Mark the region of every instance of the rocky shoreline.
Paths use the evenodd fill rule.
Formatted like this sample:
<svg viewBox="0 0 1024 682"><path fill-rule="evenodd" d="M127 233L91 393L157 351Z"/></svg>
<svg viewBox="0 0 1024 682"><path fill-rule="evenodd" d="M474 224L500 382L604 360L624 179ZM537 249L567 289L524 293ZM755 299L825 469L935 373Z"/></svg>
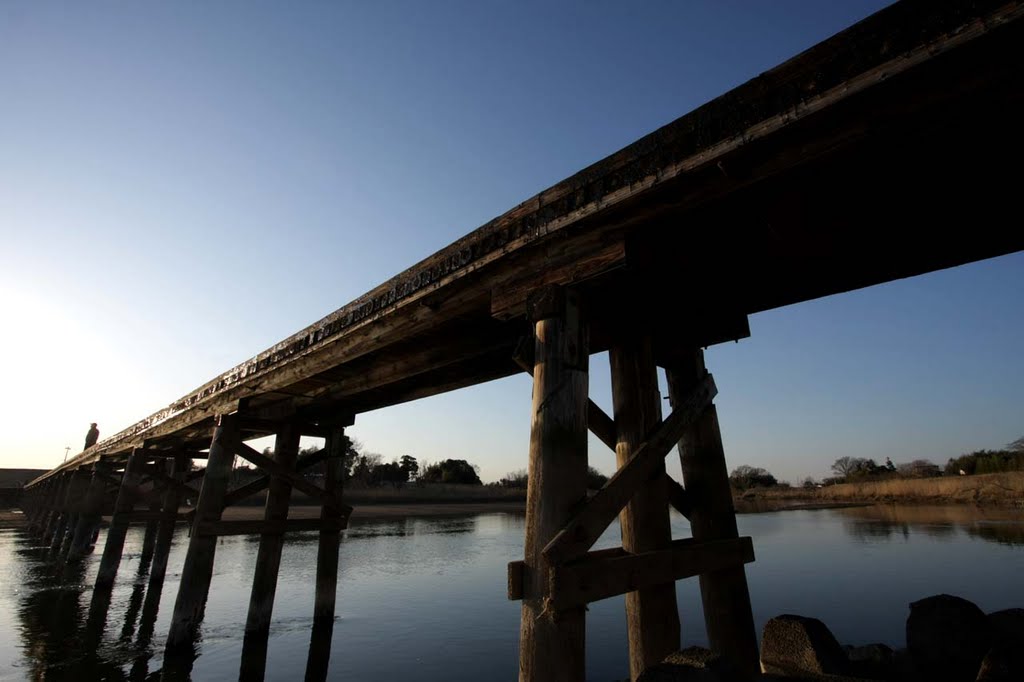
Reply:
<svg viewBox="0 0 1024 682"><path fill-rule="evenodd" d="M1019 682L1024 679L1024 608L1011 608L987 614L969 600L942 593L911 603L906 628L906 647L895 650L884 644L861 646L842 646L824 623L817 619L794 615L782 615L767 621L762 634L760 658L762 671L761 680L796 680L946 682ZM639 678L639 682L740 682L744 679L725 661L704 648L692 647L671 655L662 663L647 669Z"/></svg>

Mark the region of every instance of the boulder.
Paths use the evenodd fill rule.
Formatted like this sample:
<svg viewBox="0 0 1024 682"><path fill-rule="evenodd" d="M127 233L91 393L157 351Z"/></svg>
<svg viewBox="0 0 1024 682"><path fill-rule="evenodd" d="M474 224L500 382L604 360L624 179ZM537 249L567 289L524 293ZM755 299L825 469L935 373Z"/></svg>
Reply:
<svg viewBox="0 0 1024 682"><path fill-rule="evenodd" d="M731 667L718 656L708 649L700 647L689 647L666 657L662 663L647 668L638 679L638 682L687 682L691 681L710 682L731 682L737 678Z"/></svg>
<svg viewBox="0 0 1024 682"><path fill-rule="evenodd" d="M982 661L991 645L990 626L985 614L972 602L950 595L943 594L926 598L910 604L910 615L906 623L907 647L916 669L923 679L947 680L953 682L960 680L967 682L975 680Z"/></svg>
<svg viewBox="0 0 1024 682"><path fill-rule="evenodd" d="M884 644L877 643L858 647L848 646L845 649L852 673L860 677L882 680L898 679L895 668L895 657L893 649Z"/></svg>
<svg viewBox="0 0 1024 682"><path fill-rule="evenodd" d="M805 675L846 675L850 667L845 653L831 632L820 620L793 615L782 615L768 621L764 627L760 657L763 673L798 676Z"/></svg>
<svg viewBox="0 0 1024 682"><path fill-rule="evenodd" d="M1024 679L1024 650L1018 645L996 644L985 656L980 666L976 680L980 682L1019 682Z"/></svg>
<svg viewBox="0 0 1024 682"><path fill-rule="evenodd" d="M993 640L996 644L1004 644L1013 646L1024 647L1024 608L1012 608L990 613L987 617L992 632Z"/></svg>

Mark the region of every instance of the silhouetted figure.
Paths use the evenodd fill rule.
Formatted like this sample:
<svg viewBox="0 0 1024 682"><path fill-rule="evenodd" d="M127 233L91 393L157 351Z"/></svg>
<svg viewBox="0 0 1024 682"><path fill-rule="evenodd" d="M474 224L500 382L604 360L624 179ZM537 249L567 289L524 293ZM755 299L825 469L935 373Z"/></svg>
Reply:
<svg viewBox="0 0 1024 682"><path fill-rule="evenodd" d="M85 444L84 449L87 449L96 444L99 436L99 432L96 423L91 423L90 429L87 433L85 440Z"/></svg>

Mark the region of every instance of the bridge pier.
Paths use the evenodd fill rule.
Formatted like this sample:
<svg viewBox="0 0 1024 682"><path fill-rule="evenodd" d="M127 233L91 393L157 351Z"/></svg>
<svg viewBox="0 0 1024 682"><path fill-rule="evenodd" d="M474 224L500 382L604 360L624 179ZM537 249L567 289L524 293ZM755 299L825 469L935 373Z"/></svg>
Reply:
<svg viewBox="0 0 1024 682"><path fill-rule="evenodd" d="M549 583L553 580L552 568L542 555L543 549L571 517L575 506L586 499L589 330L577 295L573 291L551 288L533 300L534 346L533 386L525 540L525 564L522 572L523 594L521 620L519 677L521 682L581 681L585 679L585 609L583 604L564 609L555 609L549 599Z"/></svg>
<svg viewBox="0 0 1024 682"><path fill-rule="evenodd" d="M633 332L615 341L609 350L612 396L617 437L616 460L619 467L625 466L661 421L660 395L650 337ZM635 680L649 666L659 663L680 647L680 626L674 580L627 593L625 599L631 678ZM660 460L654 467L642 495L635 495L620 513L619 518L623 549L634 554L668 549L672 542L666 476L664 462Z"/></svg>
<svg viewBox="0 0 1024 682"><path fill-rule="evenodd" d="M102 518L102 512L106 488L107 475L111 468L108 462L101 461L94 464L92 472L73 534L68 554L68 560L74 560L81 559L92 551L94 536L100 525Z"/></svg>
<svg viewBox="0 0 1024 682"><path fill-rule="evenodd" d="M197 628L202 619L212 576L217 536L200 532L203 522L220 520L233 461L235 448L240 436L237 415L220 415L212 438L206 469L197 505L188 548L182 572L166 645L167 655L180 653L192 647Z"/></svg>

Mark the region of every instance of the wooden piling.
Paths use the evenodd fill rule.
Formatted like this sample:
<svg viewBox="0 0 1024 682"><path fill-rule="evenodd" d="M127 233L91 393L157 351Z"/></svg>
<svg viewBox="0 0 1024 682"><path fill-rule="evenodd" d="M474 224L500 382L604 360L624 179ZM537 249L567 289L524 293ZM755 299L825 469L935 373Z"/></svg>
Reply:
<svg viewBox="0 0 1024 682"><path fill-rule="evenodd" d="M656 368L653 358L650 338L635 333L617 340L609 349L614 416L617 432L616 459L619 467L624 466L661 423L661 410ZM629 644L631 679L636 680L647 667L661 662L666 656L678 650L680 645L680 627L674 581L626 593L626 613ZM664 462L660 457L644 491L634 496L619 515L623 550L637 554L666 549L672 541L668 503L668 492Z"/></svg>
<svg viewBox="0 0 1024 682"><path fill-rule="evenodd" d="M109 462L100 461L94 465L73 536L68 556L69 560L74 560L82 558L91 552L95 534L101 522L103 505L106 491L106 476L110 469Z"/></svg>
<svg viewBox="0 0 1024 682"><path fill-rule="evenodd" d="M333 623L335 612L341 531L337 529L324 529L320 531L317 558L316 588L314 606L314 628L322 628L327 624ZM327 491L335 494L337 500L341 500L342 484L341 474L343 458L349 443L343 427L333 427L326 438L325 447L329 454L324 464L324 486ZM325 501L321 508L321 520L337 519L342 514L341 509Z"/></svg>
<svg viewBox="0 0 1024 682"><path fill-rule="evenodd" d="M693 537L699 541L721 540L739 537L716 408L712 404L697 422L680 438L679 445L685 489L692 505L690 518ZM760 671L758 647L744 566L736 566L700 575L701 593L708 639L712 650L734 663L744 675L753 679ZM681 355L672 367L666 368L670 398L674 404L689 392L706 374L702 349L696 349Z"/></svg>
<svg viewBox="0 0 1024 682"><path fill-rule="evenodd" d="M223 509L222 503L228 485L234 454L239 438L236 415L221 415L218 420L209 451L207 466L196 509L196 513L168 635L165 652L171 655L191 649L198 626L202 619L212 577L217 537L196 532L200 523L220 520Z"/></svg>
<svg viewBox="0 0 1024 682"><path fill-rule="evenodd" d="M152 565L150 571L146 599L147 605L154 597L159 604L159 598L166 573L167 563L177 521L177 514L181 501L181 489L172 485L168 485L164 493L162 504L162 512L164 517L159 523L156 534ZM174 457L171 467L171 476L174 480L183 481L191 465L191 460L187 454L179 454Z"/></svg>
<svg viewBox="0 0 1024 682"><path fill-rule="evenodd" d="M546 605L551 569L540 552L570 518L574 507L586 498L589 333L576 294L570 290L552 287L544 290L531 301L531 317L535 325L535 357L526 520L524 587L521 618L520 661L520 682L546 682L583 680L585 675L585 608L577 607L555 612Z"/></svg>
<svg viewBox="0 0 1024 682"><path fill-rule="evenodd" d="M245 629L246 639L256 636L265 639L269 629L273 609L284 538L283 534L262 533L260 538ZM273 476L269 486L265 506L264 521L287 520L292 487L289 481L281 477ZM295 424L286 422L281 424L275 439L274 460L290 471L294 469L299 447L300 433Z"/></svg>
<svg viewBox="0 0 1024 682"><path fill-rule="evenodd" d="M139 493L138 488L144 462L143 451L137 448L131 454L125 467L107 534L94 588L93 600L112 589L123 552L123 547L130 522L128 518L132 511Z"/></svg>
<svg viewBox="0 0 1024 682"><path fill-rule="evenodd" d="M50 537L50 558L55 558L59 553L70 516L69 503L74 473L68 473L61 476L62 480L60 490L55 499L55 517Z"/></svg>
<svg viewBox="0 0 1024 682"><path fill-rule="evenodd" d="M42 542L43 546L49 546L52 542L59 521L61 517L61 504L66 493L67 477L63 476L55 477L49 492L46 497L46 503L50 511L48 519L42 534Z"/></svg>
<svg viewBox="0 0 1024 682"><path fill-rule="evenodd" d="M57 561L64 561L68 559L82 509L82 498L89 483L89 473L82 469L76 469L72 475L66 503L67 511L67 521L56 558Z"/></svg>

